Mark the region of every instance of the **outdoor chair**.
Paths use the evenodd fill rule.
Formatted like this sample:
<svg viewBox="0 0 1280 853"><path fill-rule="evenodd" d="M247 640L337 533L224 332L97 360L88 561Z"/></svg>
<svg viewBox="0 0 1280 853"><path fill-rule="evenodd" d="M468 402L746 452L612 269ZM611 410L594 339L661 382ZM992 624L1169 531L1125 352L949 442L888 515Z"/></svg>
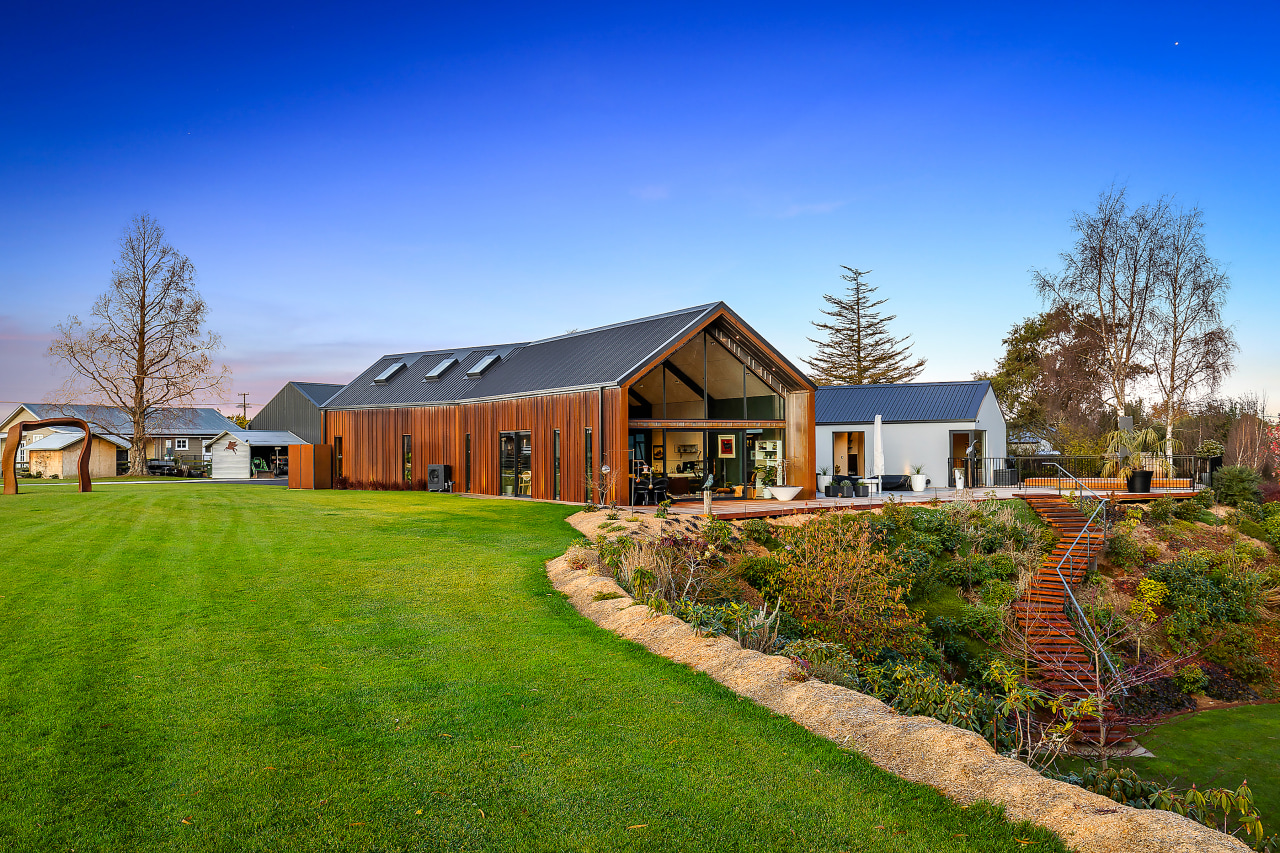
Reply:
<svg viewBox="0 0 1280 853"><path fill-rule="evenodd" d="M655 505L667 500L668 478L662 477L653 482L650 490L650 494Z"/></svg>

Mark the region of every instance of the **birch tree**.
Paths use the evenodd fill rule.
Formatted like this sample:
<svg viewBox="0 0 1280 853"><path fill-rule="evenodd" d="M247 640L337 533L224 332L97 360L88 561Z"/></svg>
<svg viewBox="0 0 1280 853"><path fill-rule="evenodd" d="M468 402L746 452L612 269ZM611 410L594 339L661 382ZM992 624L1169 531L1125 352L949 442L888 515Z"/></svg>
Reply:
<svg viewBox="0 0 1280 853"><path fill-rule="evenodd" d="M129 474L145 474L147 437L174 419L174 407L196 403L204 396L221 392L230 374L227 366L215 364L212 357L221 347L220 336L202 329L209 309L195 287L196 271L191 261L165 241L164 228L146 213L137 216L123 232L108 289L96 299L85 321L74 315L57 327L48 355L71 368L71 376L59 391L54 402L76 402L122 409L131 424Z"/></svg>

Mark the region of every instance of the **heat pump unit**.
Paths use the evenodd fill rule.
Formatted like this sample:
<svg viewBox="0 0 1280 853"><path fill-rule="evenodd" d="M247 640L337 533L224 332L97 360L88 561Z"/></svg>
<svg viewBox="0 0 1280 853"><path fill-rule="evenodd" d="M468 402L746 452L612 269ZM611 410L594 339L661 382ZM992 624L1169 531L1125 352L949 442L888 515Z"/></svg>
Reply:
<svg viewBox="0 0 1280 853"><path fill-rule="evenodd" d="M432 464L427 466L427 483L428 491L444 491L448 488L446 484L451 480L450 466L442 464Z"/></svg>

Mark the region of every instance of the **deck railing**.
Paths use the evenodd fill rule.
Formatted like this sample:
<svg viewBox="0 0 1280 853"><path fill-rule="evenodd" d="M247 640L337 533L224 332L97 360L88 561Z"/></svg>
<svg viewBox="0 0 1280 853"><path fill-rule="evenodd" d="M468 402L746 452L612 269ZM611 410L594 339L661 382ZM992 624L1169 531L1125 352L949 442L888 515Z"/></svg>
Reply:
<svg viewBox="0 0 1280 853"><path fill-rule="evenodd" d="M1106 459L1098 456L1071 456L1043 455L1031 456L1012 455L1003 457L952 457L947 460L946 480L948 487L956 487L956 471L961 472L966 488L1049 486L1065 491L1074 487L1073 481L1085 482L1102 478ZM1209 460L1191 455L1159 456L1149 455L1147 467L1153 469L1157 480L1186 481L1184 488L1198 488L1206 483Z"/></svg>

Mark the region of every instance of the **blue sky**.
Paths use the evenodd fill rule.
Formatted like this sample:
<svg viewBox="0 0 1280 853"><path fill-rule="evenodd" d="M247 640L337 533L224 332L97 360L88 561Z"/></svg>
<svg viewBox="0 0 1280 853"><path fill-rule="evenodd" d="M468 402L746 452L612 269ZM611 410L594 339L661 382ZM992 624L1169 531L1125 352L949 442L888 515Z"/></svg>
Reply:
<svg viewBox="0 0 1280 853"><path fill-rule="evenodd" d="M313 4L291 6L226 5L204 12L166 6L93 7L35 4L9 11L0 39L0 400L41 399L59 380L42 355L55 322L86 309L106 284L121 229L136 212L150 211L195 264L239 392L262 404L288 379L344 382L383 352L534 338L722 299L793 359L804 358L823 292L840 288L839 264L871 269L901 334L912 334L930 380L962 379L993 364L1009 326L1040 308L1028 270L1053 267L1071 240L1069 218L1116 180L1141 201L1167 192L1204 210L1210 252L1228 266L1234 285L1227 311L1243 350L1226 392L1259 391L1280 405L1276 270L1280 267L1280 77L1275 6L1096 5L1069 9L831 4L590 6Z"/></svg>

